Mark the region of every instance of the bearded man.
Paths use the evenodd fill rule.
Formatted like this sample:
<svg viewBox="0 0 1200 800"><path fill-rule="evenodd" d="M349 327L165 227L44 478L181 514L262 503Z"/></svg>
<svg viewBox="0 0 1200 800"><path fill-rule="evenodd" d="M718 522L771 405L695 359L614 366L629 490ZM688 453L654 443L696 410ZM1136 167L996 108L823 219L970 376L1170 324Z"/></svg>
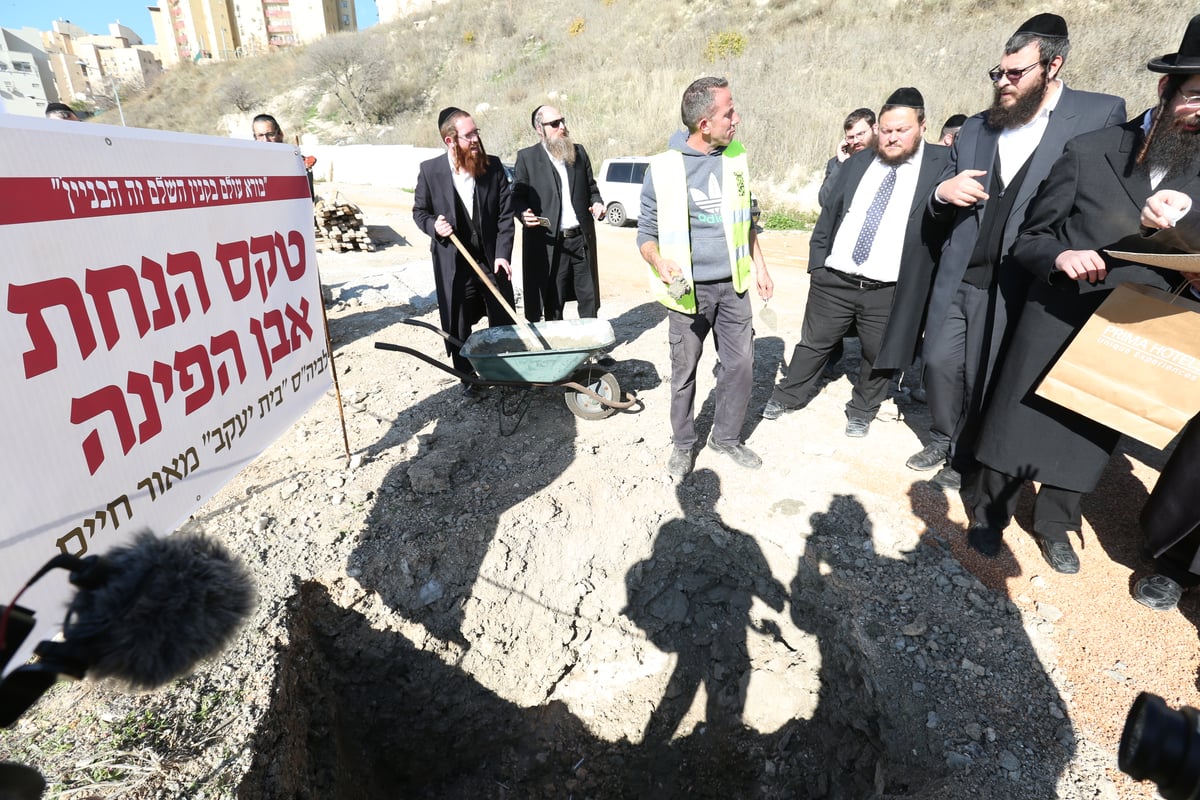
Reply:
<svg viewBox="0 0 1200 800"><path fill-rule="evenodd" d="M488 276L511 306L514 302L510 262L514 239L513 210L509 185L499 158L487 155L479 131L471 115L452 107L441 110L438 120L440 134L447 153L421 163L413 203L413 220L431 239L434 274L442 330L465 342L474 324L486 314L490 326L514 324L512 319L448 238L454 233L477 262L492 273ZM474 371L469 361L460 355L458 347L447 340L446 347L457 370L471 375ZM467 400L476 398L475 389L466 383L463 394Z"/></svg>
<svg viewBox="0 0 1200 800"><path fill-rule="evenodd" d="M1004 57L987 75L994 85L994 105L966 121L956 138L947 170L929 201L929 220L948 229L938 271L929 294L923 349L925 390L932 419L927 445L905 463L914 470L931 471L947 465L932 480L942 489L958 489L962 473L975 470L973 445L982 413L991 392L991 381L1005 349L1007 335L1025 298L1028 276L1007 258L1034 194L1071 137L1125 121L1125 102L1118 97L1071 90L1059 78L1070 47L1065 20L1055 14L1039 14L1024 22L1006 44Z"/></svg>
<svg viewBox="0 0 1200 800"><path fill-rule="evenodd" d="M925 122L924 100L918 89L907 87L895 90L880 110L875 146L852 155L839 170L810 240L810 285L800 341L795 347L784 378L776 387L761 416L773 420L808 403L830 354L853 324L862 343L862 366L847 406L846 436L865 437L888 391L891 370L904 367L914 358L925 294L934 268L937 242L929 240L923 223L925 200L950 159L948 148L924 143Z"/></svg>
<svg viewBox="0 0 1200 800"><path fill-rule="evenodd" d="M600 306L595 221L602 216L605 209L586 150L571 139L566 119L556 107L543 105L533 111L531 121L540 142L518 152L513 186L514 206L520 214L523 225L523 281L525 316L530 321L562 319L564 303L576 300L579 318L595 318Z"/></svg>
<svg viewBox="0 0 1200 800"><path fill-rule="evenodd" d="M1012 338L1010 353L1000 369L992 403L985 415L977 444L977 457L984 466L962 493L974 521L967 538L972 547L986 555L996 555L1025 478L1041 484L1034 507L1034 532L1045 557L1055 571L1072 573L1080 566L1069 537L1082 534L1081 495L1094 490L1120 434L1034 394L1039 381L1081 327L1117 284L1136 283L1169 290L1181 281L1180 273L1115 260L1103 251L1142 249L1120 240L1138 236L1142 205L1152 194L1174 189L1191 197L1200 196L1200 18L1191 19L1180 52L1149 61L1149 70L1165 74L1158 84L1159 106L1126 123L1072 139L1036 196L1012 252L1013 261L1033 276L1028 295Z"/></svg>

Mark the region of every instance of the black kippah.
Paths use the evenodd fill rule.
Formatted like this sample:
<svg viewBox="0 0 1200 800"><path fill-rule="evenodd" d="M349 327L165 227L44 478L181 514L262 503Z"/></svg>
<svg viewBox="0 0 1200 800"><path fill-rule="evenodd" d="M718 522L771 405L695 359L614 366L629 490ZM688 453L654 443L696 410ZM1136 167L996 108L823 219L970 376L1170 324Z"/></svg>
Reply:
<svg viewBox="0 0 1200 800"><path fill-rule="evenodd" d="M885 106L903 106L915 108L924 108L924 102L922 94L915 87L901 87L896 90L890 95L885 103Z"/></svg>
<svg viewBox="0 0 1200 800"><path fill-rule="evenodd" d="M439 130L445 123L448 118L457 113L464 113L460 108L450 106L442 109L438 116L438 124Z"/></svg>
<svg viewBox="0 0 1200 800"><path fill-rule="evenodd" d="M1041 13L1032 17L1021 25L1014 35L1024 33L1042 36L1068 37L1067 23L1062 16L1050 13Z"/></svg>

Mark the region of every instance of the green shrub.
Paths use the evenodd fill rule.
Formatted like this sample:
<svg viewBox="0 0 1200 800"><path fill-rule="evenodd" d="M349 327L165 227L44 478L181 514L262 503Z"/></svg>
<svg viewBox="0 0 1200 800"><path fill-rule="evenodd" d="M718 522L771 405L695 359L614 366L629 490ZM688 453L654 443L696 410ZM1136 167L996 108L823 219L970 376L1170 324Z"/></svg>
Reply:
<svg viewBox="0 0 1200 800"><path fill-rule="evenodd" d="M763 213L761 225L765 230L811 230L814 226L819 213L808 211L795 211L787 209L777 209Z"/></svg>

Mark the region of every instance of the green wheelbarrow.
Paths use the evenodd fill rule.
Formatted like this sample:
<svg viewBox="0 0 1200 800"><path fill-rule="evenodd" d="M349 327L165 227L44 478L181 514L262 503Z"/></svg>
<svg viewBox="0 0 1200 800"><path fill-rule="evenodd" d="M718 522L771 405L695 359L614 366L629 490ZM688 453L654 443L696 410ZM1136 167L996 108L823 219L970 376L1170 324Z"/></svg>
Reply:
<svg viewBox="0 0 1200 800"><path fill-rule="evenodd" d="M584 420L599 420L641 404L635 393L628 390L628 399L624 399L617 378L596 362L599 355L615 344L615 335L609 321L597 319L577 319L542 322L517 326L498 326L475 331L463 342L432 325L416 320L403 320L404 323L431 330L459 349L460 354L469 360L476 374L464 373L412 348L384 342L375 342L376 349L406 353L456 377L464 383L479 388L501 387L522 390L553 387L566 389L565 403L574 415Z"/></svg>

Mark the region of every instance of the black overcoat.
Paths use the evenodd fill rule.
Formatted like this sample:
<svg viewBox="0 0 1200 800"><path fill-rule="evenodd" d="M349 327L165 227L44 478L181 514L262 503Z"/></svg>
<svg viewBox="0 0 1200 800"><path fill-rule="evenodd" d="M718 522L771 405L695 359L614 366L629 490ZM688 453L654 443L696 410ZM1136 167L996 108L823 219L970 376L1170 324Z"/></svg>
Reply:
<svg viewBox="0 0 1200 800"><path fill-rule="evenodd" d="M513 209L519 217L528 207L535 215L549 219L549 228L523 226L522 265L522 281L525 315L531 321L541 320L546 299L556 296L556 292L548 292L550 265L561 220L563 195L560 178L545 148L539 143L518 151L513 187ZM566 167L569 177L570 201L586 240L588 264L598 308L599 304L599 283L595 221L590 212L590 205L603 202L585 148L576 144L576 162ZM559 304L575 300L573 284L567 283L567 297L559 298Z"/></svg>
<svg viewBox="0 0 1200 800"><path fill-rule="evenodd" d="M1020 185L1002 234L1001 253L1007 254L1017 237L1032 200L1069 140L1081 134L1125 122L1125 102L1113 95L1077 91L1065 86L1041 138L1030 159L1025 178ZM927 337L936 337L947 318L978 240L986 202L967 208L936 202L932 192L928 195L930 215L950 226L930 295L925 329ZM977 179L987 188L991 180L998 150L999 132L984 125L985 111L966 120L955 140L949 163L940 180L947 180L967 168L989 173ZM1010 315L1016 317L1024 301L1028 280L1028 274L1003 259L998 274L997 290L1000 296L995 305L991 336L1003 335Z"/></svg>
<svg viewBox="0 0 1200 800"><path fill-rule="evenodd" d="M1146 170L1132 164L1143 140L1142 117L1130 122L1083 135L1069 143L1033 202L1027 222L1012 249L1013 259L1033 277L1006 359L1000 367L991 403L986 411L976 449L980 462L1012 476L1023 475L1057 487L1084 492L1093 490L1119 437L1119 433L1033 394L1040 381L1077 332L1117 284L1134 283L1170 290L1179 280L1179 273L1118 261L1105 255L1108 276L1096 285L1071 280L1054 269L1055 258L1065 250L1133 250L1127 239L1139 236L1140 210L1153 191ZM1200 177L1192 175L1163 182L1158 188L1180 189L1195 197L1200 195Z"/></svg>
<svg viewBox="0 0 1200 800"><path fill-rule="evenodd" d="M433 228L438 216L444 216L464 243L467 220L460 226L456 211L456 192L447 155L443 154L423 162L420 166L413 204L413 218L418 227L430 237L434 274L439 306L441 326L446 332L453 332L458 308L462 301L453 291L455 270L472 271L449 238L438 237ZM511 261L515 233L510 188L499 159L489 155L487 170L475 183L480 213L480 225L485 256L481 266L512 306L515 302L511 281L502 272L499 276L494 273L494 260L500 258ZM511 324L507 314L489 291L484 293L487 315L491 324ZM447 342L447 352L456 350Z"/></svg>

